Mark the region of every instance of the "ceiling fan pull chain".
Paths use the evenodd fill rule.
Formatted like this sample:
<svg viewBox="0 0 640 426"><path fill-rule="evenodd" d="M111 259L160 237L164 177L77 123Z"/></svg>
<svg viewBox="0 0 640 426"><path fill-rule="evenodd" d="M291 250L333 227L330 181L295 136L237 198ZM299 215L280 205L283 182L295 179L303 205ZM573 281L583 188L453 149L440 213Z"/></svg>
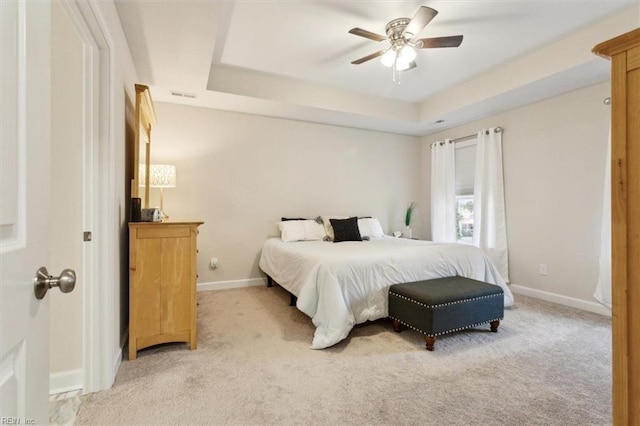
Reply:
<svg viewBox="0 0 640 426"><path fill-rule="evenodd" d="M397 55L394 59L394 61L392 67L391 66L392 72L392 80L395 84L396 82L396 69Z"/></svg>
<svg viewBox="0 0 640 426"><path fill-rule="evenodd" d="M397 55L396 58L392 67L392 81L397 84L401 86L401 71L398 69L397 64Z"/></svg>
<svg viewBox="0 0 640 426"><path fill-rule="evenodd" d="M397 65L398 55L396 55L394 61L392 68L392 81L397 84L400 84L399 79L400 81L400 74L397 68Z"/></svg>

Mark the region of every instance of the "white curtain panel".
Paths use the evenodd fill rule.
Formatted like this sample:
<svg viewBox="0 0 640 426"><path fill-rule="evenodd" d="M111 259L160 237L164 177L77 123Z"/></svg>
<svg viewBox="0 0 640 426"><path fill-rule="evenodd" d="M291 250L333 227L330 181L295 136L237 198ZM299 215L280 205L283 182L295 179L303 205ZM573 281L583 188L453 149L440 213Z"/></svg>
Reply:
<svg viewBox="0 0 640 426"><path fill-rule="evenodd" d="M456 242L455 187L455 148L453 143L449 138L443 142L437 142L431 145L431 222L432 240L436 242Z"/></svg>
<svg viewBox="0 0 640 426"><path fill-rule="evenodd" d="M599 276L598 281L594 295L594 298L603 305L611 309L612 296L611 295L611 137L609 133L609 139L607 149L603 197L602 219L601 226L600 258L599 265Z"/></svg>
<svg viewBox="0 0 640 426"><path fill-rule="evenodd" d="M476 159L476 170L474 184L474 217L473 244L482 249L494 264L506 282L509 282L507 236L503 176L502 149L502 133L496 133L494 128L480 130L478 137Z"/></svg>

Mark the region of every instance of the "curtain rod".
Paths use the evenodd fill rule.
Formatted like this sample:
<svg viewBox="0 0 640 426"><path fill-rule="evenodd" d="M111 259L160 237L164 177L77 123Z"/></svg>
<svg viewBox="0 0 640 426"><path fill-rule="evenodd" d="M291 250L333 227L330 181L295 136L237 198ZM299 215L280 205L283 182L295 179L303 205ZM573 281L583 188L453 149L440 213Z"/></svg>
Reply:
<svg viewBox="0 0 640 426"><path fill-rule="evenodd" d="M477 137L477 133L473 134L454 139L451 140L452 143L464 142L465 141L473 139ZM495 133L500 133L504 130L503 129L502 127L496 127L494 130ZM443 144L446 142L443 141L439 142L435 142L436 144L438 143ZM487 132L488 135L488 129L486 132Z"/></svg>
<svg viewBox="0 0 640 426"><path fill-rule="evenodd" d="M466 141L477 137L477 133L475 134L469 135L458 138L452 140L453 143L456 143ZM500 127L496 127L494 130L495 133L500 133L504 130ZM488 129L486 132L487 132L488 135Z"/></svg>

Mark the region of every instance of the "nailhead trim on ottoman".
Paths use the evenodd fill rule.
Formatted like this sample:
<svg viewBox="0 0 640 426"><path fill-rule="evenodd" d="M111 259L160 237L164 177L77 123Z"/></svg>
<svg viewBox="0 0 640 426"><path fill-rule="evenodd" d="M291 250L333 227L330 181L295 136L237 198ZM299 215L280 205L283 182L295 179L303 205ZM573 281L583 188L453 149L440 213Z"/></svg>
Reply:
<svg viewBox="0 0 640 426"><path fill-rule="evenodd" d="M392 285L389 290L389 317L394 320L394 329L400 331L400 324L425 334L428 349L432 351L436 336L477 326L486 323L491 323L491 331L497 331L498 325L504 314L504 291L498 286L459 276Z"/></svg>

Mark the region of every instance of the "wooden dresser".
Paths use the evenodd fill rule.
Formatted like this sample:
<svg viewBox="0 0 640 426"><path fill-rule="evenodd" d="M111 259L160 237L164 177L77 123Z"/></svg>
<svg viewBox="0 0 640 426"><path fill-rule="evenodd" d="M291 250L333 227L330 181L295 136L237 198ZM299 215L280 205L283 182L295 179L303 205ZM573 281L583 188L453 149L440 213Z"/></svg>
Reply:
<svg viewBox="0 0 640 426"><path fill-rule="evenodd" d="M136 360L138 350L157 344L172 342L187 342L191 350L197 349L196 292L197 276L196 263L198 226L204 223L197 221L170 221L166 222L129 222L130 241L129 330L129 360Z"/></svg>
<svg viewBox="0 0 640 426"><path fill-rule="evenodd" d="M593 52L611 60L611 138L612 256L612 381L613 425L640 425L640 233L640 28L595 46Z"/></svg>

